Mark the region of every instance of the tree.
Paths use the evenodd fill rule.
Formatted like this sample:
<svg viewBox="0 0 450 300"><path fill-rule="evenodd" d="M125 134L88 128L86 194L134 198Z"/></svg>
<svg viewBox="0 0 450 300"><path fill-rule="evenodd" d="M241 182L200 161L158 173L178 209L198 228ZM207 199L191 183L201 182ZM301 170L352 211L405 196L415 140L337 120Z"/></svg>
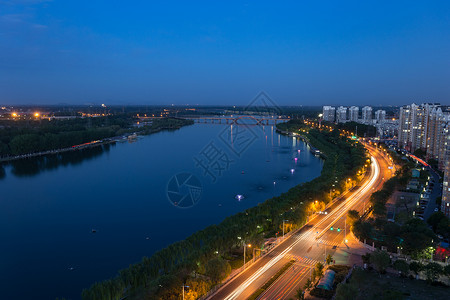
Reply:
<svg viewBox="0 0 450 300"><path fill-rule="evenodd" d="M361 256L361 257L363 261L363 263L368 264L370 263L370 259L371 255L368 251L367 253Z"/></svg>
<svg viewBox="0 0 450 300"><path fill-rule="evenodd" d="M413 261L409 265L410 270L413 271L416 275L417 276L424 268L423 264L422 263Z"/></svg>
<svg viewBox="0 0 450 300"><path fill-rule="evenodd" d="M296 291L296 299L301 300L305 299L304 298L304 291L300 288L299 287Z"/></svg>
<svg viewBox="0 0 450 300"><path fill-rule="evenodd" d="M359 220L355 222L353 227L353 231L356 236L361 239L367 239L371 238L373 229L372 225L368 222L364 222L360 220Z"/></svg>
<svg viewBox="0 0 450 300"><path fill-rule="evenodd" d="M357 288L351 284L339 283L336 290L336 300L352 300L357 298L358 292Z"/></svg>
<svg viewBox="0 0 450 300"><path fill-rule="evenodd" d="M438 263L432 262L425 265L424 269L426 277L427 277L427 281L432 282L436 281L439 276L439 275L443 274L443 269Z"/></svg>
<svg viewBox="0 0 450 300"><path fill-rule="evenodd" d="M312 280L310 279L312 278L308 278L306 282L305 283L305 284L303 288L306 290L310 290L312 288L313 284Z"/></svg>
<svg viewBox="0 0 450 300"><path fill-rule="evenodd" d="M318 277L317 270L314 268L312 271L311 279L314 283L317 277Z"/></svg>
<svg viewBox="0 0 450 300"><path fill-rule="evenodd" d="M427 223L432 226L434 232L435 230L435 233L438 226L438 225L443 219L447 219L443 212L435 212L427 219Z"/></svg>
<svg viewBox="0 0 450 300"><path fill-rule="evenodd" d="M350 229L352 229L355 222L359 220L359 212L356 210L349 210L347 214L347 223L350 227Z"/></svg>
<svg viewBox="0 0 450 300"><path fill-rule="evenodd" d="M399 259L395 261L393 265L394 269L395 269L400 272L400 273L402 276L406 276L408 274L409 270L409 265L406 261Z"/></svg>
<svg viewBox="0 0 450 300"><path fill-rule="evenodd" d="M219 282L226 277L231 273L231 267L229 263L225 260L219 257L217 257L208 261L206 265L206 275L209 276L214 283L218 283Z"/></svg>
<svg viewBox="0 0 450 300"><path fill-rule="evenodd" d="M333 256L332 258L331 254L328 254L326 258L326 264L329 265L333 262Z"/></svg>
<svg viewBox="0 0 450 300"><path fill-rule="evenodd" d="M315 266L315 269L317 277L321 278L323 276L323 272L324 266L322 263L318 262Z"/></svg>
<svg viewBox="0 0 450 300"><path fill-rule="evenodd" d="M375 202L373 206L373 213L377 218L386 217L386 214L387 210L384 202Z"/></svg>
<svg viewBox="0 0 450 300"><path fill-rule="evenodd" d="M443 269L443 274L447 276L448 277L450 277L450 265L446 265Z"/></svg>
<svg viewBox="0 0 450 300"><path fill-rule="evenodd" d="M376 250L378 251L373 252L370 257L370 262L375 266L376 270L380 273L384 273L386 268L390 265L390 258L388 253L384 251Z"/></svg>

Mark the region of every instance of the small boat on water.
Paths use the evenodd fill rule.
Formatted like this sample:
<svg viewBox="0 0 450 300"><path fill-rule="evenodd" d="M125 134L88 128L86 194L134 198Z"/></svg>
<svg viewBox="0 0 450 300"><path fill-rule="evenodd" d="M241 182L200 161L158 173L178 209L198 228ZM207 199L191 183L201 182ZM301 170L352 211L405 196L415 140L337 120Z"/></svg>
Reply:
<svg viewBox="0 0 450 300"><path fill-rule="evenodd" d="M92 229L91 231L92 233L96 233L97 232L96 229Z"/></svg>

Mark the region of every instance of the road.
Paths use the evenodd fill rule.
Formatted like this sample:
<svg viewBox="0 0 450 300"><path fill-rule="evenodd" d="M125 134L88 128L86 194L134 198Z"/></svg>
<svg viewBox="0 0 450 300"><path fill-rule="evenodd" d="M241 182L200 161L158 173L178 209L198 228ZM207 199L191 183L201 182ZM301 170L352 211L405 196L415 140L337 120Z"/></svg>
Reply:
<svg viewBox="0 0 450 300"><path fill-rule="evenodd" d="M434 170L429 167L426 169L429 171L430 175L430 179L432 178L434 181L434 186L433 186L431 194L429 196L430 201L429 202L424 212L424 217L423 215L424 220L426 220L435 212L435 208L439 208L439 207L436 203L436 198L437 198L442 195L442 189L440 185L440 180L439 176Z"/></svg>
<svg viewBox="0 0 450 300"><path fill-rule="evenodd" d="M363 181L360 187L349 193L347 197L337 202L327 210L327 214L318 215L295 234L289 237L273 250L225 285L214 294L206 299L246 299L269 279L286 263L293 258L297 262L273 284L260 299L286 299L293 298L297 288L303 285L310 273L313 266L319 261L324 261L325 253L333 255L336 250L347 246L343 243L344 239L346 212L351 209L363 210L372 192L381 188L384 181L390 177L392 172L388 167L390 163L381 153L371 146L366 146L370 152L372 162L369 175Z"/></svg>

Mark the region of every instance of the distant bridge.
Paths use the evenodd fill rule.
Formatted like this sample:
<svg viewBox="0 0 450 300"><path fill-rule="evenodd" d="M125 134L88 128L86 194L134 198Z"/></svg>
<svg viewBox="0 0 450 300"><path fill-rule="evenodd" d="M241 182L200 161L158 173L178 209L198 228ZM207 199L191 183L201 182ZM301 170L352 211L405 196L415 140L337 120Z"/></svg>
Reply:
<svg viewBox="0 0 450 300"><path fill-rule="evenodd" d="M201 123L220 124L225 123L223 124L250 125L247 123L242 122L245 120L255 121L254 125L275 125L280 122L286 122L290 120L290 118L278 118L260 117L256 117L248 115L242 115L244 116L230 117L186 117L186 119L190 119L197 123Z"/></svg>

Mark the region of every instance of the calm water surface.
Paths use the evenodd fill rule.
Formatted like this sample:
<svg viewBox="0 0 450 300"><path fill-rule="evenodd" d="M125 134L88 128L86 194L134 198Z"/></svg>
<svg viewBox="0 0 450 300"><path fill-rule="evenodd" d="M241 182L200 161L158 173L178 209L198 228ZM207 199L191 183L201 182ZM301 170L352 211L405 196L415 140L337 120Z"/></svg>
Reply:
<svg viewBox="0 0 450 300"><path fill-rule="evenodd" d="M176 131L165 131L141 138L133 143L118 143L104 149L93 149L82 154L73 154L11 164L4 167L4 175L0 182L0 299L52 299L64 297L71 299L80 299L81 290L94 282L114 276L118 270L139 261L146 256L211 224L217 224L228 216L253 206L302 182L309 181L319 175L322 168L322 161L311 154L305 144L293 138L277 134L272 126L260 127L243 127L251 130L252 139L235 139L231 146L223 136L230 136L230 125L196 124ZM172 176L181 172L191 173L199 179L203 190L199 202L193 207L182 209L174 206L168 199L166 193L167 185ZM194 158L202 159L206 163L207 157L204 153L214 154L211 145L233 161L227 166L222 162L221 176L217 176L216 181L194 162ZM245 197L240 202L234 198L239 193Z"/></svg>

